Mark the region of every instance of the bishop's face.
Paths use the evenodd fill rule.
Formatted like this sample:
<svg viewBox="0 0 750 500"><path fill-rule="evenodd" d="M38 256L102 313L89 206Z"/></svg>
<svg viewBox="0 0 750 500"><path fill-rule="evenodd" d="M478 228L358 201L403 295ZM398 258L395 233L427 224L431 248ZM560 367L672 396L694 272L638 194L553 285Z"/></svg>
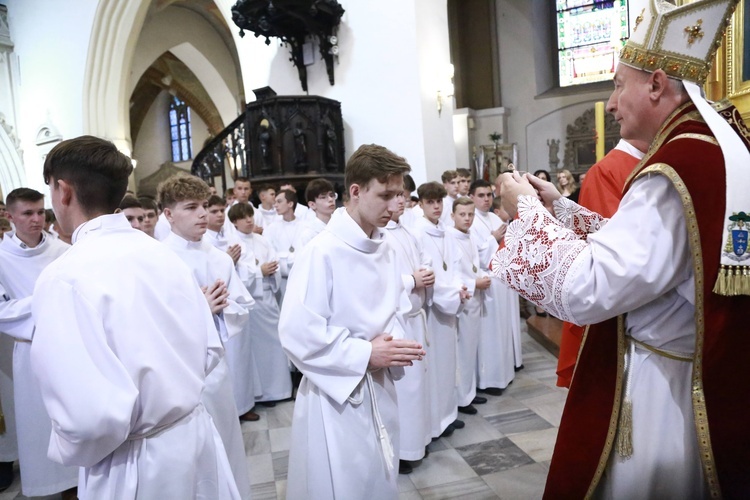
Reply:
<svg viewBox="0 0 750 500"><path fill-rule="evenodd" d="M208 220L208 200L184 200L177 203L172 207L168 207L164 209L165 216L172 226L172 231L179 236L189 241L200 241L207 229Z"/></svg>
<svg viewBox="0 0 750 500"><path fill-rule="evenodd" d="M650 143L653 137L646 137L651 134L643 132L650 129L647 125L649 105L651 101L649 97L650 93L650 73L632 68L624 64L619 64L614 77L615 88L607 103L607 111L613 114L616 120L621 126L620 133L621 137L627 140L640 140Z"/></svg>

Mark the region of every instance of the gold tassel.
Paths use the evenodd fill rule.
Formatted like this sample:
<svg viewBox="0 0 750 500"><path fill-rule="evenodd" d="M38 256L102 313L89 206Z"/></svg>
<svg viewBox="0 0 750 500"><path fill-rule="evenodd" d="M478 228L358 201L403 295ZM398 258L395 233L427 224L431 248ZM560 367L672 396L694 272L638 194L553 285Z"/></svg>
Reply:
<svg viewBox="0 0 750 500"><path fill-rule="evenodd" d="M713 291L716 295L729 296L750 295L750 268L747 266L731 266L721 265Z"/></svg>
<svg viewBox="0 0 750 500"><path fill-rule="evenodd" d="M621 408L618 425L617 448L618 455L623 458L628 459L632 456L633 452L632 433L633 429L632 422L632 402L629 400L624 400Z"/></svg>
<svg viewBox="0 0 750 500"><path fill-rule="evenodd" d="M713 290L713 293L724 296L728 295L727 292L728 287L727 280L727 271L726 266L722 265L721 264L718 274Z"/></svg>

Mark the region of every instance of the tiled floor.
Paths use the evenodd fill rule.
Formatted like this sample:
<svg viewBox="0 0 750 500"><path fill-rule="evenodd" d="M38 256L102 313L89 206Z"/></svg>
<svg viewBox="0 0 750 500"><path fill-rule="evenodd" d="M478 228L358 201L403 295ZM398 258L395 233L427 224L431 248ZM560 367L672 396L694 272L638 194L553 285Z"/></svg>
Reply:
<svg viewBox="0 0 750 500"><path fill-rule="evenodd" d="M467 426L447 438L442 438L429 445L430 454L412 474L399 476L400 498L405 500L428 499L528 499L541 498L567 390L555 387L555 373L556 359L524 332L523 343L525 369L518 373L514 381L501 397L488 396L489 403L477 406L479 413L473 416L461 415ZM270 408L257 407L262 420L242 425L255 500L285 499L287 466L293 403L289 402ZM10 489L0 495L0 500L22 499L18 477ZM52 495L49 500L60 498Z"/></svg>

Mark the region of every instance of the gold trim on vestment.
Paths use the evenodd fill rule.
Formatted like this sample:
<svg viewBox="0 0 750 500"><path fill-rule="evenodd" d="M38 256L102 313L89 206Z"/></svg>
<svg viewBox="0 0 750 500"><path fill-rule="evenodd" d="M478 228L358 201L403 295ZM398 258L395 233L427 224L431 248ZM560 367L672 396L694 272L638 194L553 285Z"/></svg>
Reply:
<svg viewBox="0 0 750 500"><path fill-rule="evenodd" d="M710 143L714 145L719 146L719 144L715 137L703 134L691 133L684 133L676 136L669 140L668 143L672 142L679 139L692 139L699 140Z"/></svg>
<svg viewBox="0 0 750 500"><path fill-rule="evenodd" d="M721 492L711 442L702 376L703 370L702 363L705 328L704 317L704 274L700 236L699 230L692 198L681 178L671 166L663 163L659 163L647 166L636 178L653 173L663 175L670 180L680 196L683 206L691 254L693 260L695 291L695 350L693 362L692 383L692 397L693 411L701 459L706 481L712 498L721 498Z"/></svg>
<svg viewBox="0 0 750 500"><path fill-rule="evenodd" d="M591 325L585 325L583 333L581 343L580 343L576 359L576 362L574 366L570 384L571 386L576 373L578 365L578 362L580 358L586 338L588 335Z"/></svg>
<svg viewBox="0 0 750 500"><path fill-rule="evenodd" d="M623 314L617 317L617 371L613 407L606 439L595 473L585 497L587 499L593 498L594 494L608 463L611 452L617 436L619 417L622 400L622 393L624 374L624 360L626 351L625 338L625 318ZM583 340L585 343L585 336Z"/></svg>

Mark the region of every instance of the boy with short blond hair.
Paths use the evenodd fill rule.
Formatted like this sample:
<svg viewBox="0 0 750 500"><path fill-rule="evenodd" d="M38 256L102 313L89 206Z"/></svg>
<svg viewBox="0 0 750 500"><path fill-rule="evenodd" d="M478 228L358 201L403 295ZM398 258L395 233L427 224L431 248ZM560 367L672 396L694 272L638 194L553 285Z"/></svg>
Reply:
<svg viewBox="0 0 750 500"><path fill-rule="evenodd" d="M210 193L207 184L197 177L186 175L176 175L158 185L158 196L165 215L171 226L171 233L162 242L172 250L188 265L211 306L217 331L226 352L217 366L206 379L206 387L202 400L213 419L222 438L238 488L243 496L249 493L249 484L243 439L238 419L249 419L252 407L239 409L236 401L242 398L234 392L232 381L244 379L246 364L231 364L232 352L247 332L244 327L249 317L248 310L253 304L253 299L247 292L235 270L231 257L213 246L204 236L207 228L207 210Z"/></svg>
<svg viewBox="0 0 750 500"><path fill-rule="evenodd" d="M476 396L476 378L478 347L481 328L481 318L485 300L484 292L489 288L491 282L486 272L481 269L478 251L469 231L474 221L475 204L471 198L462 197L457 199L453 205L452 212L454 227L446 229L446 238L455 248L460 258L457 270L460 281L465 285L470 296L465 302L462 310L458 316L457 330L458 334L457 351L458 376L457 385L457 397L458 411L467 414L476 414L478 410L472 405L486 403L486 398Z"/></svg>

